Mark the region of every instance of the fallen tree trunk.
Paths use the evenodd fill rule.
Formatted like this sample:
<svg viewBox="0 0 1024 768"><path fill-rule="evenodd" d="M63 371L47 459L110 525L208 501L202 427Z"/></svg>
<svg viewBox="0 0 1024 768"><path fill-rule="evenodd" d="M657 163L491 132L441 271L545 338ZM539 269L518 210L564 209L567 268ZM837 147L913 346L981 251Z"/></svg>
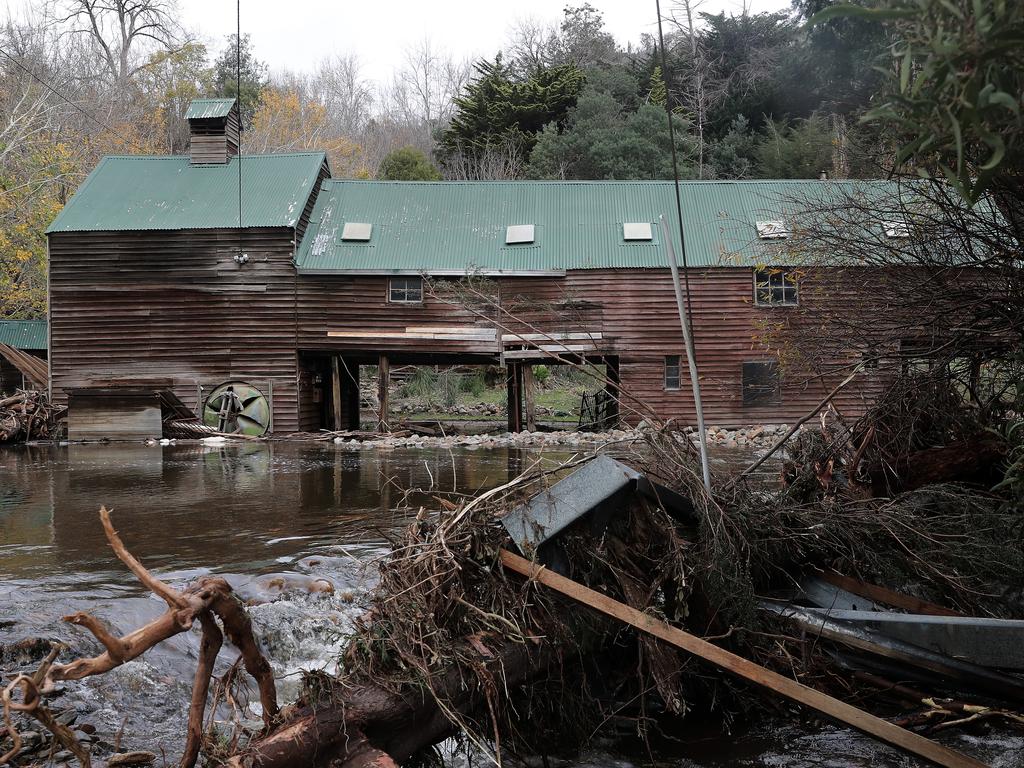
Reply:
<svg viewBox="0 0 1024 768"><path fill-rule="evenodd" d="M457 730L450 715L469 716L485 707L485 690L480 678L467 680L461 668L454 668L432 680L424 680L415 695L416 686L405 686L401 694L374 685L344 686L344 678L337 682L337 700L320 707L302 706L283 724L272 733L256 741L226 763L234 768L286 768L297 765L333 765L355 768L366 765L386 765L402 762L421 750L439 742ZM505 643L487 654L479 651L481 672L503 677L506 687L511 690L546 673L551 658L550 649L531 648L524 644ZM438 701L448 702L451 713L445 711Z"/></svg>

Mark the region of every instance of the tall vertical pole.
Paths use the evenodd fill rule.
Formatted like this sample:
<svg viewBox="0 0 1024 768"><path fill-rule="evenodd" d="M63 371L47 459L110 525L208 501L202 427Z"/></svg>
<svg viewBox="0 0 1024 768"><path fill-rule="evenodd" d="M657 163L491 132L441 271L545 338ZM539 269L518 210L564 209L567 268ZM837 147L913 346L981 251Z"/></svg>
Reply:
<svg viewBox="0 0 1024 768"><path fill-rule="evenodd" d="M664 215L659 216L663 236L667 249L677 309L684 340L696 412L703 480L706 489L710 494L711 486L707 440L699 381L693 341L682 290L673 242Z"/></svg>

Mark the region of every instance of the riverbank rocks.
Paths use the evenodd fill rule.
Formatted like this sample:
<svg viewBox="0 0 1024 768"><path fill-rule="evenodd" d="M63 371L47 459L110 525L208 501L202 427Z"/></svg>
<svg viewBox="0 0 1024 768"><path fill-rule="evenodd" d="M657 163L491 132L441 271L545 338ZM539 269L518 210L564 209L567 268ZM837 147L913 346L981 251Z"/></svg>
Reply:
<svg viewBox="0 0 1024 768"><path fill-rule="evenodd" d="M335 438L335 443L342 447L356 449L431 448L449 448L453 447L478 448L568 446L586 445L590 446L634 441L639 438L641 433L635 430L612 430L605 432L592 433L576 432L510 432L472 435L451 435L438 437L413 435L406 437L383 435L378 439L362 440Z"/></svg>
<svg viewBox="0 0 1024 768"><path fill-rule="evenodd" d="M490 448L513 447L531 448L586 445L591 447L611 444L628 443L641 439L644 432L650 428L645 422L634 429L617 429L600 432L556 431L549 432L533 431L437 436L395 436L383 434L378 438L366 440L338 437L333 440L338 446L351 449L439 448L461 447L466 448ZM707 431L708 444L729 449L755 449L768 448L789 429L783 424L728 429L712 426ZM686 427L683 431L693 442L697 443L695 427Z"/></svg>

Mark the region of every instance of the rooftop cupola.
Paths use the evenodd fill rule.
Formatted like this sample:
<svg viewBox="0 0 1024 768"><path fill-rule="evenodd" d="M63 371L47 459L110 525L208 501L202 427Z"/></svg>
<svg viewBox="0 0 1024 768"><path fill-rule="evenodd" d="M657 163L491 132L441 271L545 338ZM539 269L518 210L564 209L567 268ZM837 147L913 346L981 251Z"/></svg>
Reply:
<svg viewBox="0 0 1024 768"><path fill-rule="evenodd" d="M190 158L192 164L224 164L239 152L240 121L237 100L230 98L216 99L194 99L190 104L186 115L190 129Z"/></svg>

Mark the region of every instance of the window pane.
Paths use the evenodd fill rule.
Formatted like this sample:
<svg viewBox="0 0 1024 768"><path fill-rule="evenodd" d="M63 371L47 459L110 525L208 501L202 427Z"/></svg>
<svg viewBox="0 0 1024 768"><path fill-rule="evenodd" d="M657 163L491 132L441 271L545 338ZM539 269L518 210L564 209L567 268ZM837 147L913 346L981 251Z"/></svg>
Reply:
<svg viewBox="0 0 1024 768"><path fill-rule="evenodd" d="M744 406L755 406L775 404L780 402L780 387L778 365L777 361L750 361L742 363L742 402Z"/></svg>
<svg viewBox="0 0 1024 768"><path fill-rule="evenodd" d="M765 269L755 271L755 300L758 305L793 305L798 304L798 286L795 278L787 271L775 269Z"/></svg>
<svg viewBox="0 0 1024 768"><path fill-rule="evenodd" d="M388 298L389 302L398 303L422 303L422 280L419 278L391 278L389 281L389 294Z"/></svg>
<svg viewBox="0 0 1024 768"><path fill-rule="evenodd" d="M677 355L665 356L665 372L664 381L665 389L679 389L680 385L680 362L681 356Z"/></svg>

